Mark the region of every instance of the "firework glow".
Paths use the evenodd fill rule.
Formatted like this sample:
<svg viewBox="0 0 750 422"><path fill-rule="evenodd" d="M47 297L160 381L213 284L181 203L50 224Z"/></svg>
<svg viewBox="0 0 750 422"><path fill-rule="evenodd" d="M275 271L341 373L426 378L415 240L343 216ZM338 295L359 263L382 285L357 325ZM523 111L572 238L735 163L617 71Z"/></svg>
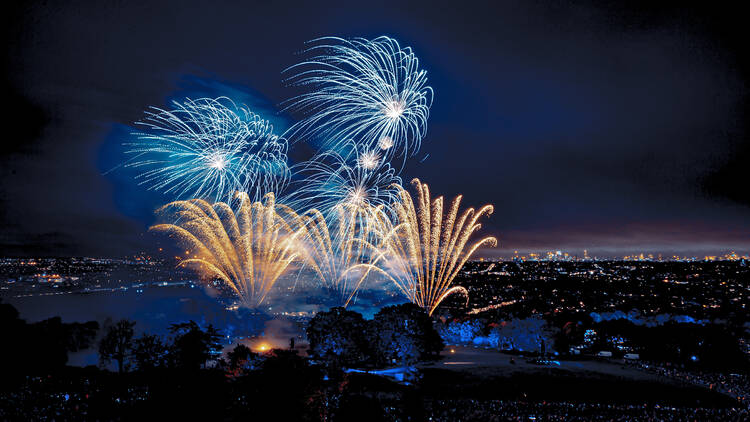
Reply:
<svg viewBox="0 0 750 422"><path fill-rule="evenodd" d="M290 174L287 162L287 142L274 134L270 123L244 107L239 107L225 96L214 99L206 98L181 102L173 101L173 109L167 110L154 107L147 111L144 119L135 124L143 130L133 134L137 140L126 144L132 157L124 166L146 170L135 177L141 185L147 185L149 189L171 194L177 199L188 198L200 198L212 201L224 201L235 191L246 191L254 201L260 200L267 192L280 192L288 182Z"/></svg>
<svg viewBox="0 0 750 422"><path fill-rule="evenodd" d="M386 150L394 146L393 140L388 136L383 136L378 142L378 147L383 150Z"/></svg>
<svg viewBox="0 0 750 422"><path fill-rule="evenodd" d="M368 152L360 153L354 144L348 143L347 149L353 152L341 154L331 151L324 152L301 164L295 170L296 182L292 182L290 192L283 202L296 210L318 209L330 222L341 214L336 208L343 204L363 208L382 206L387 207L398 198L398 187L402 183L401 178L397 176L394 168L379 158L377 153ZM354 159L346 159L352 155Z"/></svg>
<svg viewBox="0 0 750 422"><path fill-rule="evenodd" d="M259 308L278 279L298 256L296 242L297 233L293 232L276 211L274 193L268 193L265 197L265 202L251 202L245 193L240 193L240 207L235 213L227 203L219 202L212 205L201 199L172 202L158 209L157 214L170 219L174 223L158 224L151 227L152 231L165 232L177 238L188 250L190 258L182 260L179 265L196 268L207 278L219 278L236 295L241 304L249 308Z"/></svg>
<svg viewBox="0 0 750 422"><path fill-rule="evenodd" d="M346 142L354 140L367 150L381 149L388 157L403 156L404 160L418 151L427 128L427 120L433 97L433 90L427 83L427 72L419 67L419 61L410 47L401 47L395 39L383 36L371 40L356 38L350 40L334 37L328 37L310 41L313 45L303 52L313 57L285 70L294 74L287 80L290 85L310 90L289 100L287 109L305 113L305 118L288 130L291 136L300 136L304 138L322 138L325 149L336 149Z"/></svg>
<svg viewBox="0 0 750 422"><path fill-rule="evenodd" d="M341 203L332 210L337 214L330 227L324 215L315 208L301 215L288 208L281 213L295 231L300 233L300 254L305 266L313 270L322 286L334 294L340 306L346 307L354 299L372 269L371 262L377 257L379 249L377 243L387 221L381 207L365 206L357 204Z"/></svg>
<svg viewBox="0 0 750 422"><path fill-rule="evenodd" d="M489 236L470 244L471 236L482 227L477 221L483 216L493 214L493 205L485 205L477 211L473 208L468 209L459 215L459 209L462 196L455 197L445 215L443 196L431 200L429 186L414 178L413 182L417 191L416 205L408 191L403 188L399 189L400 200L392 206L398 223L384 234L382 255L378 259L379 272L385 275L412 302L423 308L431 315L442 301L448 296L454 293L462 293L468 298L468 291L460 286L452 286L453 280L470 257L482 246L496 246L497 242L496 238Z"/></svg>

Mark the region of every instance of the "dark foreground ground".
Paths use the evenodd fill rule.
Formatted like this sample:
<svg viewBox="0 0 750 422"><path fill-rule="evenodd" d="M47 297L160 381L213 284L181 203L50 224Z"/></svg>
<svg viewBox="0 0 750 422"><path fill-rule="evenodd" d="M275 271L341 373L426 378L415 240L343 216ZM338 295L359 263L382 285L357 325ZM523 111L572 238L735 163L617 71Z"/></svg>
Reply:
<svg viewBox="0 0 750 422"><path fill-rule="evenodd" d="M446 347L443 360L417 368L409 383L395 382L391 378L368 374L332 372L324 380L322 368L307 367L303 358L286 356L244 376L229 378L220 370L203 370L193 373L162 371L146 375L134 373L119 375L92 368L69 368L53 376L21 379L14 385L5 384L0 403L0 420L223 420L438 421L737 421L749 420L747 410L733 399L701 387L671 381L616 363L601 361L564 361L542 366L527 362L522 358L485 350Z"/></svg>
<svg viewBox="0 0 750 422"><path fill-rule="evenodd" d="M566 421L571 420L634 421L682 421L747 420L748 414L744 407L732 398L704 388L654 375L616 361L594 360L556 360L544 365L529 362L522 357L469 347L448 346L443 354L444 360L423 367L419 390L425 399L424 415L427 420L501 421L534 420Z"/></svg>

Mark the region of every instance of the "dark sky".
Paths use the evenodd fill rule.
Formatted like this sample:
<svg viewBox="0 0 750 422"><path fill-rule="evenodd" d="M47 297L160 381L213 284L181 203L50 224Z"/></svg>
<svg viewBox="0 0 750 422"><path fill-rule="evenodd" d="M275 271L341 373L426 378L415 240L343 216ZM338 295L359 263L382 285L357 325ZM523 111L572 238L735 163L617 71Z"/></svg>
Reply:
<svg viewBox="0 0 750 422"><path fill-rule="evenodd" d="M281 81L283 68L294 64L305 41L324 35L373 37L388 34L415 49L436 93L422 150L403 175L407 181L416 175L431 185L433 193L464 194L466 204L494 203L497 211L483 227L500 238L500 251L558 249L616 254L642 251L693 253L726 251L750 252L750 147L746 127L748 107L746 25L739 10L690 6L682 2L637 3L559 2L344 2L338 4L274 2L65 2L25 2L10 7L3 19L5 40L3 133L0 154L0 255L74 255L119 256L149 249L153 239L144 232L151 220L151 211L167 198L147 193L118 172L103 174L122 158L113 151L125 140L123 128L140 118L145 107L197 92L245 92L255 105L276 106L292 94Z"/></svg>

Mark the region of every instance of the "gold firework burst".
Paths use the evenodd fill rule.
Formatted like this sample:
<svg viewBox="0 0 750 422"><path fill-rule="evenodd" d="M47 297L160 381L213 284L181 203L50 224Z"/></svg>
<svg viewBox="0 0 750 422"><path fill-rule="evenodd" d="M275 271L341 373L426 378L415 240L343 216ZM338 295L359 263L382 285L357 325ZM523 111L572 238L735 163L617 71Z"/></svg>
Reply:
<svg viewBox="0 0 750 422"><path fill-rule="evenodd" d="M453 200L445 215L443 196L431 200L429 186L414 178L412 182L417 190L417 207L408 191L402 188L399 193L400 199L394 206L397 224L384 234L382 242L383 248L377 263L380 272L393 282L410 301L423 308L431 315L440 303L448 296L454 293L463 293L468 298L468 291L460 286L452 286L453 280L470 257L482 246L497 246L497 240L491 236L483 238L469 245L472 235L481 228L478 219L493 212L493 205L485 205L477 211L473 208L469 208L459 215L459 207L462 198L461 194Z"/></svg>
<svg viewBox="0 0 750 422"><path fill-rule="evenodd" d="M153 225L151 230L169 233L177 238L191 253L192 257L181 261L179 265L196 267L205 277L221 279L237 296L242 304L254 309L261 305L276 282L298 255L295 243L298 233L292 231L283 219L277 214L274 193L265 194L264 202L251 203L246 194L239 193L239 209L235 213L227 203L219 202L212 204L200 199L171 202L158 209L156 213L172 219L173 223Z"/></svg>

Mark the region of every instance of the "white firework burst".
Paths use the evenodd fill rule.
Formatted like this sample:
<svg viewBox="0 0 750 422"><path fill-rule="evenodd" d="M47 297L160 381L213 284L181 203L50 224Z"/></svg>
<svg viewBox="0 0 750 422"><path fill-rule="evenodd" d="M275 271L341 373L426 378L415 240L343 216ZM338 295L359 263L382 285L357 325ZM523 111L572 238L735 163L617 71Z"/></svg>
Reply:
<svg viewBox="0 0 750 422"><path fill-rule="evenodd" d="M380 159L380 155L374 151L368 151L363 153L359 156L357 161L358 165L367 170L373 170L378 167Z"/></svg>
<svg viewBox="0 0 750 422"><path fill-rule="evenodd" d="M418 151L427 128L427 120L433 97L433 89L427 85L427 73L419 67L419 61L410 47L401 47L395 39L383 36L371 40L356 38L349 40L333 37L321 38L310 42L314 45L306 50L313 57L285 70L294 73L287 81L291 85L305 88L310 90L287 101L286 108L303 113L303 119L289 130L289 136L322 140L325 149L336 149L354 139L364 151L380 148L388 159L394 156L403 156L404 160Z"/></svg>
<svg viewBox="0 0 750 422"><path fill-rule="evenodd" d="M349 143L344 146L344 153L329 151L317 155L308 161L295 166L295 180L292 184L289 196L279 201L297 210L304 211L314 208L323 213L327 219L335 219L337 214L336 208L342 205L349 207L372 207L383 206L388 207L397 199L402 181L392 166L369 153L359 153L354 143Z"/></svg>

